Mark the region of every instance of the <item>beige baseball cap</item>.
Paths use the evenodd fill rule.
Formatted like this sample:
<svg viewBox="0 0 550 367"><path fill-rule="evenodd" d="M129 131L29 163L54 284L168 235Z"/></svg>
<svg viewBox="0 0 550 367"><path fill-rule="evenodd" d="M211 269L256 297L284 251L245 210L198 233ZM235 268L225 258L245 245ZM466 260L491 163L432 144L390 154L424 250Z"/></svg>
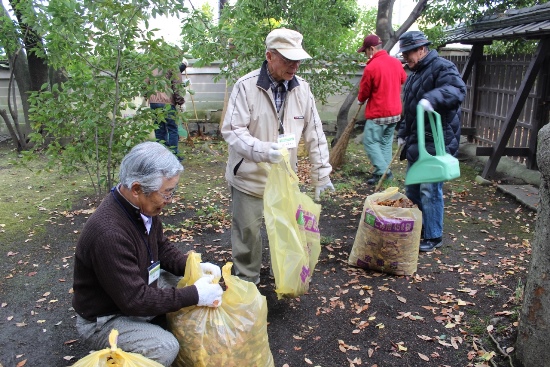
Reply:
<svg viewBox="0 0 550 367"><path fill-rule="evenodd" d="M299 60L308 59L312 57L302 48L302 41L303 37L299 32L285 28L278 28L269 33L266 38L266 49L274 49L289 60Z"/></svg>

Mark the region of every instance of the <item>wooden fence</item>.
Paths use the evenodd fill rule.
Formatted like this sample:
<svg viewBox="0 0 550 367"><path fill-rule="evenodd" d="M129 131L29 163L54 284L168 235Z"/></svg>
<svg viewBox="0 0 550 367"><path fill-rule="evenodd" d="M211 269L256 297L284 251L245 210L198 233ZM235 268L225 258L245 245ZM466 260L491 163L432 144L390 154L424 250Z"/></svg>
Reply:
<svg viewBox="0 0 550 367"><path fill-rule="evenodd" d="M462 128L462 135L466 135L469 141L475 143L480 147L491 147L495 145L504 122L531 60L532 55L511 55L509 56L485 56L475 65L471 76L467 81L467 94L462 106L463 113ZM536 169L536 154L537 134L541 127L549 122L549 65L545 65L540 72L520 114L515 125L514 131L507 144L507 148L516 148L512 151L528 153L510 157L532 169ZM468 56L449 56L448 59L454 62L461 72L467 60Z"/></svg>

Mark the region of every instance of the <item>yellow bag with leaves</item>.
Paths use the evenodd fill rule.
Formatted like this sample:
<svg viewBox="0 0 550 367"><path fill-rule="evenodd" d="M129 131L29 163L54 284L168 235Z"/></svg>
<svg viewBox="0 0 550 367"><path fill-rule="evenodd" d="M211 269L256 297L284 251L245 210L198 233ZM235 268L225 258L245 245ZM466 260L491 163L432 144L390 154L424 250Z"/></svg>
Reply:
<svg viewBox="0 0 550 367"><path fill-rule="evenodd" d="M269 170L268 177L263 198L264 204L264 216L268 236L272 267L278 298L301 296L308 291L310 282L321 251L320 238L318 223L321 209L320 205L315 203L307 194L301 192L299 188L299 179L289 164L289 152L283 148L283 160L279 163L264 166Z"/></svg>
<svg viewBox="0 0 550 367"><path fill-rule="evenodd" d="M106 348L92 353L76 362L72 367L163 367L163 365L157 362L144 357L140 354L125 352L118 348L117 345L118 331L114 329L110 331L109 340L110 348Z"/></svg>
<svg viewBox="0 0 550 367"><path fill-rule="evenodd" d="M273 367L274 363L268 340L267 327L267 302L253 283L242 280L231 274L232 263L228 262L222 269L222 274L227 290L223 293L221 305L217 308L193 306L183 308L167 315L169 329L175 336L180 344L180 351L172 365L176 367L239 367L245 366L264 367ZM188 257L184 276L177 286L182 287L193 284L203 275L200 267L201 255L195 252L191 252Z"/></svg>

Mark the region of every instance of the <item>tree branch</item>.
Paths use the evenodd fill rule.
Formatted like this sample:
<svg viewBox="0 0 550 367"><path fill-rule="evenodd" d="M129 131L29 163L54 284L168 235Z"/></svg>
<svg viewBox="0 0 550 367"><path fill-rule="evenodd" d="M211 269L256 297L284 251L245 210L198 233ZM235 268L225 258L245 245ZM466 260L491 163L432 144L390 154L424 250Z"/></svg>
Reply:
<svg viewBox="0 0 550 367"><path fill-rule="evenodd" d="M492 333L488 332L489 336L497 348L500 353L509 360L510 367L514 367L513 362L511 356L502 349L499 344L493 336Z"/></svg>

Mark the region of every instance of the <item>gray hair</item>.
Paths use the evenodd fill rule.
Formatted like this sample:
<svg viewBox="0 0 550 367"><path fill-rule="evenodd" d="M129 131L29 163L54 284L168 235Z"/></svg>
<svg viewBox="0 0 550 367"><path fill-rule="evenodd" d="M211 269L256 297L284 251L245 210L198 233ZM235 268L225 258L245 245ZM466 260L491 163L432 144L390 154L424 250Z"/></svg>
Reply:
<svg viewBox="0 0 550 367"><path fill-rule="evenodd" d="M165 178L170 179L182 173L184 168L174 154L162 144L150 141L136 145L123 159L120 166L119 179L121 184L129 189L135 181L140 184L144 193L151 193L160 189Z"/></svg>

